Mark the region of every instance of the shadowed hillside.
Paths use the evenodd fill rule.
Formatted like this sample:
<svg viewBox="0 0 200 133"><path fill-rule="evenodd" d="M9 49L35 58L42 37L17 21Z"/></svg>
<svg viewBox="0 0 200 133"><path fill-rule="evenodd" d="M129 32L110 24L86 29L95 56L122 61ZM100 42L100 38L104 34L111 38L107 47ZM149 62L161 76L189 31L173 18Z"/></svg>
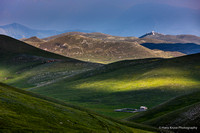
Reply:
<svg viewBox="0 0 200 133"><path fill-rule="evenodd" d="M81 132L132 132L136 133L145 132L151 132L146 130L152 130L153 133L157 130L152 128L143 126L144 130L128 127L113 120L106 119L106 118L93 113L75 106L74 107L66 104L66 103L31 93L14 88L1 83L0 84L0 101L1 99L0 106L0 132ZM142 124L137 126L142 129ZM133 124L133 127L138 125Z"/></svg>
<svg viewBox="0 0 200 133"><path fill-rule="evenodd" d="M95 68L99 66L99 64L95 64L84 62L74 59L66 57L45 51L32 46L20 41L7 36L1 35L0 36L0 81L3 82L14 85L14 86L26 88L27 87L35 87L48 84L75 74Z"/></svg>
<svg viewBox="0 0 200 133"><path fill-rule="evenodd" d="M74 61L72 60L77 61L78 61L78 60L67 58L63 56L58 55L53 53L47 52L40 49L34 47L23 42L10 37L4 35L0 35L0 52L5 54L2 54L2 56L6 55L4 56L10 55L10 56L18 54L25 54L37 56L42 56L48 58L48 57L58 59L69 60Z"/></svg>

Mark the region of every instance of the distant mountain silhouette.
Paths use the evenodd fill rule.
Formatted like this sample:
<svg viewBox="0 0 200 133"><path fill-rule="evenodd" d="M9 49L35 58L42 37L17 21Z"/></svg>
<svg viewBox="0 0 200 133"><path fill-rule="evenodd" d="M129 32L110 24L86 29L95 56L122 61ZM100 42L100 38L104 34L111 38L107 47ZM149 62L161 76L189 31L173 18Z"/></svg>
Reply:
<svg viewBox="0 0 200 133"><path fill-rule="evenodd" d="M37 36L39 38L43 38L51 36L56 35L67 32L74 31L88 32L90 31L80 30L66 30L62 31L50 30L39 30L30 28L25 26L21 24L15 23L11 23L13 24L3 25L5 26L0 26L0 34L7 35L17 39L25 38L29 38L33 36Z"/></svg>
<svg viewBox="0 0 200 133"><path fill-rule="evenodd" d="M52 30L40 30L32 29L23 25L16 23L11 23L13 24L3 25L5 26L0 26L0 34L8 35L9 36L13 37L17 39L24 38L28 38L34 36L38 36L36 37L42 38L58 34L63 33L58 31Z"/></svg>

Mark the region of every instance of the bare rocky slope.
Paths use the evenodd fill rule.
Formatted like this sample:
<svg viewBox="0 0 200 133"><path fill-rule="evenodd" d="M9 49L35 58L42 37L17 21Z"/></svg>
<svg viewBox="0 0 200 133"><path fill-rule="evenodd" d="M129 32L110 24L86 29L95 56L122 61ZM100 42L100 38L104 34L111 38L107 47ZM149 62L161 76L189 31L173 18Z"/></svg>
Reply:
<svg viewBox="0 0 200 133"><path fill-rule="evenodd" d="M62 55L74 58L85 61L107 63L128 59L139 59L143 58L162 57L166 58L171 57L184 55L182 53L178 52L169 52L158 50L151 50L147 48L140 45L141 43L150 42L154 42L159 43L163 42L163 41L151 39L140 39L136 37L121 37L113 36L101 33L88 33L74 32L70 32L68 33L67 33L55 36L48 38L44 38L48 42L38 43L32 43L29 41L25 41L28 43L42 49Z"/></svg>
<svg viewBox="0 0 200 133"><path fill-rule="evenodd" d="M30 42L44 42L46 41L35 36L32 37L28 38L20 39L21 41Z"/></svg>

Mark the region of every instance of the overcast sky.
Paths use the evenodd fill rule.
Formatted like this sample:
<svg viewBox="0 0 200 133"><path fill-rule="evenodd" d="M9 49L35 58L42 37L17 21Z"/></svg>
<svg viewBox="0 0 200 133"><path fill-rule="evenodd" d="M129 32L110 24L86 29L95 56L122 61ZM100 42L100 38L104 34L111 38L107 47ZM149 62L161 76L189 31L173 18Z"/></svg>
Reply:
<svg viewBox="0 0 200 133"><path fill-rule="evenodd" d="M167 5L179 8L183 8L192 10L198 12L200 11L200 0L0 0L0 25L3 25L15 22L20 23L33 28L42 29L53 29L58 30L77 29L99 31L105 24L103 23L108 23L118 18L122 15L128 10L140 4L144 4L153 3Z"/></svg>

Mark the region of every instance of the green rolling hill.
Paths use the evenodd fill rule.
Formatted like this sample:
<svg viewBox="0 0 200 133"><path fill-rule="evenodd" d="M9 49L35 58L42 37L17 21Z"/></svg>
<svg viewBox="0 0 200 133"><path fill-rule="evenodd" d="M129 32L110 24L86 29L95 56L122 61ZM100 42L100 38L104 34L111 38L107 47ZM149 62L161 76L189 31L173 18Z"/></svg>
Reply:
<svg viewBox="0 0 200 133"><path fill-rule="evenodd" d="M0 35L0 81L9 84L16 86L16 87L25 88L35 87L45 85L49 83L54 82L63 78L85 71L95 68L99 66L99 64L95 64L86 62L84 62L74 59L66 57L52 53L36 48L23 42L4 35Z"/></svg>
<svg viewBox="0 0 200 133"><path fill-rule="evenodd" d="M39 87L30 91L65 101L92 109L97 112L106 115L121 119L132 115L134 114L128 113L124 113L114 112L114 109L121 108L138 108L143 105L151 108L164 102L174 97L192 92L193 91L199 90L200 81L200 61L199 63L200 54L196 54L170 59L150 59L130 60L113 63L82 74L77 75L52 84L48 86Z"/></svg>
<svg viewBox="0 0 200 133"><path fill-rule="evenodd" d="M145 130L138 129L133 127L137 125L132 124L132 128L127 126L121 123L121 124L116 121L108 119L102 116L93 113L81 108L74 106L67 105L66 103L45 97L32 93L15 88L9 86L1 83L0 84L0 132L4 133L5 132L94 132L128 132L141 133L155 132L159 131L156 129L139 125L137 126Z"/></svg>

